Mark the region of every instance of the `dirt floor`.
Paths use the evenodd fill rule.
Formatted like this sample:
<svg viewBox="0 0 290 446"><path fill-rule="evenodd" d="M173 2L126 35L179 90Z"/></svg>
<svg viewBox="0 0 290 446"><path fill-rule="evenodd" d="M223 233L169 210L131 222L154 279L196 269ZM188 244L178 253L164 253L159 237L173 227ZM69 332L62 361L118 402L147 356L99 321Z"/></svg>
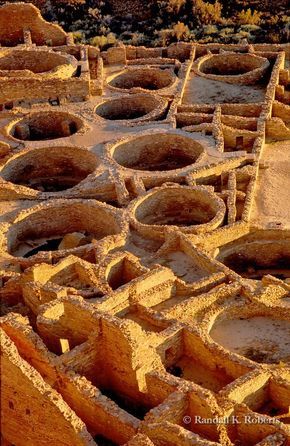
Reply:
<svg viewBox="0 0 290 446"><path fill-rule="evenodd" d="M211 80L197 76L192 72L187 82L183 98L183 104L202 103L214 104L219 103L249 103L260 102L264 100L264 95L265 91L263 86L256 85L252 86L232 84Z"/></svg>
<svg viewBox="0 0 290 446"><path fill-rule="evenodd" d="M185 254L181 252L171 252L161 258L154 260L154 263L158 263L162 265L170 268L175 273L177 277L181 278L185 282L191 283L204 278L208 275L207 273L197 266L191 258Z"/></svg>
<svg viewBox="0 0 290 446"><path fill-rule="evenodd" d="M251 220L265 227L275 224L281 224L285 228L290 228L290 178L289 174L290 170L290 141L278 141L265 144L262 156L262 162L268 164L269 168L260 170L258 180L256 187L256 191L253 209L252 211Z"/></svg>
<svg viewBox="0 0 290 446"><path fill-rule="evenodd" d="M278 363L281 361L286 361L290 356L290 322L264 317L254 317L249 319L240 319L224 320L214 325L210 333L210 335L214 340L227 349L253 360L257 362L272 363Z"/></svg>
<svg viewBox="0 0 290 446"><path fill-rule="evenodd" d="M230 379L222 372L218 370L213 371L193 360L193 358L184 356L176 363L175 367L179 367L182 372L182 378L196 383L202 386L215 392L218 392L221 388L229 383Z"/></svg>

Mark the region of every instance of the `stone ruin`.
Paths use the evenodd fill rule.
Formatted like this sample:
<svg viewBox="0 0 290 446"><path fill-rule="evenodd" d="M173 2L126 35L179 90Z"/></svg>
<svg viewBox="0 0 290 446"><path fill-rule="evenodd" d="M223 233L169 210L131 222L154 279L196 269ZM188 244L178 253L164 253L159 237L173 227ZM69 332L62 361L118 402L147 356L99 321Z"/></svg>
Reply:
<svg viewBox="0 0 290 446"><path fill-rule="evenodd" d="M178 43L165 48L148 48L118 45L102 52L88 45L79 45L57 25L46 23L31 3L7 4L0 9L0 292L2 303L2 393L2 444L8 446L87 445L168 446L290 446L290 255L289 178L290 164L289 45L233 45Z"/></svg>

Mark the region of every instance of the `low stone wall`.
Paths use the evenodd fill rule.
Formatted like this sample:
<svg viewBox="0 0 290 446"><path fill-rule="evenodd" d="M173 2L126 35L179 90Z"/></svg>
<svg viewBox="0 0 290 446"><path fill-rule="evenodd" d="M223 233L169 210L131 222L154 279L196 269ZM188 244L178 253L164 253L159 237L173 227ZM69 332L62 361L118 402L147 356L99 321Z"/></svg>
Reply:
<svg viewBox="0 0 290 446"><path fill-rule="evenodd" d="M166 107L166 101L157 96L150 94L138 94L134 95L124 96L118 98L106 100L96 107L95 112L101 118L114 121L147 121L157 119L164 111Z"/></svg>
<svg viewBox="0 0 290 446"><path fill-rule="evenodd" d="M31 113L17 120L12 121L6 128L7 135L10 135L17 140L32 141L51 140L70 136L77 133L81 134L85 132L86 127L82 119L75 115L69 113L56 111L40 111L38 112Z"/></svg>
<svg viewBox="0 0 290 446"><path fill-rule="evenodd" d="M138 89L150 91L158 91L166 89L174 84L176 78L172 70L166 69L149 68L145 67L146 68L128 68L119 74L107 79L107 83L109 87L117 91L132 90Z"/></svg>
<svg viewBox="0 0 290 446"><path fill-rule="evenodd" d="M89 97L90 93L90 85L88 80L76 78L67 80L57 79L48 79L43 82L41 79L31 78L16 79L11 77L1 78L1 86L0 103L3 103L17 101L25 101L41 99L60 99L64 98L74 100L81 100Z"/></svg>
<svg viewBox="0 0 290 446"><path fill-rule="evenodd" d="M169 226L174 230L178 228L183 233L188 234L206 232L216 228L223 222L225 210L224 202L209 189L205 187L194 187L190 188L182 186L172 186L170 187L164 187L153 189L149 192L133 202L130 206L130 212L132 213L131 224L140 234L149 236L151 238L163 239L166 232Z"/></svg>
<svg viewBox="0 0 290 446"><path fill-rule="evenodd" d="M63 79L70 78L75 73L77 66L77 61L72 55L66 55L49 50L20 50L16 49L10 50L5 50L0 51L0 78L11 77L41 77L42 79L57 78Z"/></svg>
<svg viewBox="0 0 290 446"><path fill-rule="evenodd" d="M254 84L261 79L269 67L270 65L268 60L251 54L224 53L220 54L208 54L196 60L193 65L193 71L198 75L209 79L221 81L234 84L236 83L247 84L247 85Z"/></svg>

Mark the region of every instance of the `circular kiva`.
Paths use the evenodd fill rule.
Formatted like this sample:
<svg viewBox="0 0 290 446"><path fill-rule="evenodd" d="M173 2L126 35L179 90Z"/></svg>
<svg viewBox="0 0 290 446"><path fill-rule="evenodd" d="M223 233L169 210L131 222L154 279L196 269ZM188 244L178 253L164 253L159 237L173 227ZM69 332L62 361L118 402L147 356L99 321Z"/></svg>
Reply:
<svg viewBox="0 0 290 446"><path fill-rule="evenodd" d="M4 166L0 173L1 177L14 184L24 186L42 192L57 192L69 189L77 185L89 175L95 171L99 164L96 156L87 150L75 147L53 147L32 149L17 155L9 160Z"/></svg>
<svg viewBox="0 0 290 446"><path fill-rule="evenodd" d="M2 249L15 257L27 258L48 252L51 253L55 251L54 256L57 258L72 253L78 254L87 245L93 242L95 243L109 236L124 233L127 226L122 211L95 200L64 200L60 199L47 202L25 210L20 213L13 223L6 228L3 232L2 245ZM72 249L70 244L63 244L65 235L76 238L78 242ZM66 242L71 242L71 240L66 240Z"/></svg>
<svg viewBox="0 0 290 446"><path fill-rule="evenodd" d="M143 68L129 68L125 70L121 73L108 80L108 84L109 86L119 90L129 90L135 88L140 88L146 90L159 90L167 88L171 86L176 81L176 77L171 70L165 70L158 68L151 68L145 67Z"/></svg>
<svg viewBox="0 0 290 446"><path fill-rule="evenodd" d="M51 50L52 51L38 50L14 49L4 50L0 52L0 77L46 77L59 77L63 79L71 77L75 72L77 67L77 61L73 56L66 54L60 54Z"/></svg>
<svg viewBox="0 0 290 446"><path fill-rule="evenodd" d="M205 150L201 143L189 137L179 133L167 132L142 135L132 138L125 142L118 143L110 148L110 155L117 164L127 169L149 172L164 172L176 170L181 170L184 168L200 161L203 157Z"/></svg>
<svg viewBox="0 0 290 446"><path fill-rule="evenodd" d="M36 141L56 139L70 136L76 133L84 127L83 121L76 116L65 112L55 112L49 111L47 112L39 112L33 113L17 121L16 123L14 122L10 130L10 135L16 139L27 141Z"/></svg>
<svg viewBox="0 0 290 446"><path fill-rule="evenodd" d="M271 364L290 361L290 349L288 341L290 334L290 320L287 312L283 315L274 309L265 307L264 309L253 306L245 308L240 305L233 306L216 313L211 319L208 329L208 333L211 339L228 351L231 352L232 356L238 355L258 363Z"/></svg>
<svg viewBox="0 0 290 446"><path fill-rule="evenodd" d="M106 120L121 121L127 120L134 121L141 121L152 120L160 118L164 113L166 111L167 101L157 96L150 94L132 94L127 96L123 96L118 98L105 101L96 107L95 111L97 115Z"/></svg>
<svg viewBox="0 0 290 446"><path fill-rule="evenodd" d="M201 186L192 187L175 185L152 189L147 193L133 202L130 207L131 215L131 224L139 233L150 238L159 239L164 239L164 235L167 231L169 227L187 234L192 234L204 232L217 228L223 221L226 209L223 200L207 187Z"/></svg>
<svg viewBox="0 0 290 446"><path fill-rule="evenodd" d="M250 236L246 236L227 244L220 248L217 259L225 265L243 277L248 279L259 280L265 275L270 274L280 279L285 279L290 278L290 238L280 233L279 231L271 233L263 232L261 233L258 232L255 239L255 234L251 234Z"/></svg>
<svg viewBox="0 0 290 446"><path fill-rule="evenodd" d="M223 53L221 54L208 54L196 60L193 66L193 71L200 76L215 80L231 83L253 84L261 79L270 65L268 59L247 53Z"/></svg>

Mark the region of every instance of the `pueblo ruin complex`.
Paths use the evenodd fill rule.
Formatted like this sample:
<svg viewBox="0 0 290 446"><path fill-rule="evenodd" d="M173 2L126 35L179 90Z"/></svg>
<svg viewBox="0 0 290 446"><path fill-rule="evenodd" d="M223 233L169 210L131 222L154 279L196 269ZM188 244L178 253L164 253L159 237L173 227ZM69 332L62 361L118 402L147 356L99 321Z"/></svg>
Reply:
<svg viewBox="0 0 290 446"><path fill-rule="evenodd" d="M2 446L155 446L290 446L290 132L289 45L247 44L231 45L178 43L162 49L118 45L102 52L88 45L78 45L59 26L44 21L36 7L26 3L12 3L0 8L0 259L2 403Z"/></svg>

